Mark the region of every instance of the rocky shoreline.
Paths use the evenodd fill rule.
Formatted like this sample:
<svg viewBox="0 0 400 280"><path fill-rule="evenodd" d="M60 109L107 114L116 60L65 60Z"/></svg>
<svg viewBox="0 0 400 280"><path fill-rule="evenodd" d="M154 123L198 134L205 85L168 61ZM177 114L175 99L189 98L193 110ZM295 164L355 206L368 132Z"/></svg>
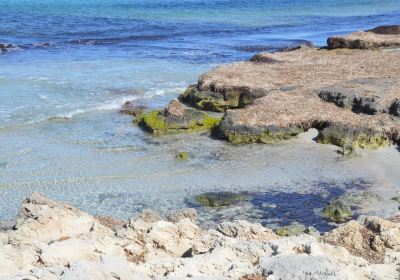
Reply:
<svg viewBox="0 0 400 280"><path fill-rule="evenodd" d="M341 147L344 154L349 154L356 148L375 148L400 143L400 95L398 90L400 86L400 26L382 26L365 32L356 32L346 36L328 38L328 47L324 48L305 46L279 52L258 54L248 61L219 66L204 74L199 79L198 84L190 86L178 99L183 103L201 111L192 111L185 116L177 114L173 116L174 120L172 129L158 129L160 122L143 124L143 120L151 116L164 117L160 113L150 112L138 117L139 122L145 129L157 134L186 132L211 129L214 137L227 140L232 143L273 143L293 137L311 128L319 129L317 141L324 144L332 144ZM211 111L223 113L221 121L214 119L210 125L198 125L197 115L202 111ZM192 121L194 129L189 128ZM178 102L173 101L176 108ZM166 127L163 120L161 126Z"/></svg>
<svg viewBox="0 0 400 280"><path fill-rule="evenodd" d="M370 216L357 221L350 221L321 236L312 233L281 237L268 228L245 221L225 222L220 224L214 229L203 229L196 225L197 212L193 209L186 209L173 213L167 213L163 219L155 212L147 210L127 221L116 220L109 217L95 217L68 205L48 199L38 193L34 193L23 202L16 224L12 228L0 231L0 279L134 279L312 279L397 279L400 275L400 217L396 216L388 219Z"/></svg>

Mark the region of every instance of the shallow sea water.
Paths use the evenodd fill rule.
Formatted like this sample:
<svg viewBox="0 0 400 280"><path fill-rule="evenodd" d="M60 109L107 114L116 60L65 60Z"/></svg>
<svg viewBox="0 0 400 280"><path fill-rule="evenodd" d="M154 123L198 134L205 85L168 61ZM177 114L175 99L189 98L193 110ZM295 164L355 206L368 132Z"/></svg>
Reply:
<svg viewBox="0 0 400 280"><path fill-rule="evenodd" d="M131 117L120 115L117 111L126 100L136 100L153 108L160 108L177 96L203 72L218 64L247 59L259 51L271 51L307 40L323 46L327 36L397 22L400 15L400 3L396 1L353 0L333 1L178 1L174 0L164 1L49 1L0 1L0 42L15 43L16 48L0 55L0 219L12 219L17 213L22 199L34 191L40 191L52 198L68 202L90 213L125 218L148 207L163 212L189 206L197 207L202 225L212 225L216 222L244 218L271 226L287 225L297 221L326 231L330 226L320 215L321 208L332 197L345 191L359 189L374 189L385 197L385 204L391 206L390 196L399 190L399 178L394 167L400 160L398 153L392 148L345 160L336 153L336 147L315 144L308 136L275 145L253 145L237 146L211 139L205 134L154 137L133 126ZM217 191L252 192L254 199L238 205L221 209L204 209L193 203L196 194ZM189 151L190 161L179 161L174 158L179 151Z"/></svg>

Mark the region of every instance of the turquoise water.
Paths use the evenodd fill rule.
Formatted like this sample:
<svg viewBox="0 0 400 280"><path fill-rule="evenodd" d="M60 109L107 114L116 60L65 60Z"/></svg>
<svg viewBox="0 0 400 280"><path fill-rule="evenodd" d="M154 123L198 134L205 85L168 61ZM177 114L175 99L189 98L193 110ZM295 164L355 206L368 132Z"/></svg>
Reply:
<svg viewBox="0 0 400 280"><path fill-rule="evenodd" d="M259 51L272 51L308 40L318 45L324 45L327 36L373 27L377 25L398 23L400 12L399 1L182 1L0 1L0 41L13 44L14 48L0 54L0 198L0 219L12 218L17 212L21 198L38 189L54 198L65 200L92 213L112 215L125 218L148 206L162 211L187 206L189 200L198 192L220 189L239 191L250 190L259 192L282 191L289 193L312 192L323 189L327 182L332 182L333 187L346 188L348 183L368 176L362 168L357 170L338 160L332 148L322 147L310 143L293 150L288 145L237 147L222 142L210 140L207 135L200 135L153 138L134 126L131 118L117 113L124 101L133 100L146 104L151 108L159 108L183 91L187 85L195 82L200 74L218 64L247 59ZM191 160L185 164L174 159L179 149L191 152ZM223 214L205 211L202 217L205 222ZM246 217L257 219L250 206Z"/></svg>

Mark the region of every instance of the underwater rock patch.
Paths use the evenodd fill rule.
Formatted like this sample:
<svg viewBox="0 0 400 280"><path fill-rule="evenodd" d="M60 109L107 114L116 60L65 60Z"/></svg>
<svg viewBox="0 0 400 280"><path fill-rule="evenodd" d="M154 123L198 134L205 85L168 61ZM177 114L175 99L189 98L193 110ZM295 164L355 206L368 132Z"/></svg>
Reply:
<svg viewBox="0 0 400 280"><path fill-rule="evenodd" d="M179 152L176 156L177 159L180 160L188 160L189 158L189 153L187 152Z"/></svg>
<svg viewBox="0 0 400 280"><path fill-rule="evenodd" d="M139 104L137 104L133 101L126 101L121 107L120 111L118 111L122 114L125 114L135 116L143 115L147 107L143 105Z"/></svg>
<svg viewBox="0 0 400 280"><path fill-rule="evenodd" d="M328 219L335 222L343 222L351 218L353 214L351 208L358 208L363 205L376 203L383 200L383 198L376 194L372 192L368 191L360 191L356 192L349 192L335 198L330 201L323 211L324 216Z"/></svg>
<svg viewBox="0 0 400 280"><path fill-rule="evenodd" d="M216 207L229 206L233 204L237 203L241 201L245 201L251 198L247 195L240 194L228 192L207 192L209 193L204 193L196 196L196 201L203 206L208 207Z"/></svg>
<svg viewBox="0 0 400 280"><path fill-rule="evenodd" d="M348 205L343 201L339 198L330 201L327 206L323 209L323 215L328 219L334 222L344 222L347 220L351 219L352 215L352 212L349 205Z"/></svg>

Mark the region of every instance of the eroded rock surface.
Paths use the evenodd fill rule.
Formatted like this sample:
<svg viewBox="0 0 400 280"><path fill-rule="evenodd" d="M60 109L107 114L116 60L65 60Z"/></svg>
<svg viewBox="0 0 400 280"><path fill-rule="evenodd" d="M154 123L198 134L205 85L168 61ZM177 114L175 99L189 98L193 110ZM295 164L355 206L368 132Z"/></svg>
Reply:
<svg viewBox="0 0 400 280"><path fill-rule="evenodd" d="M400 230L399 221L395 219L391 221L375 217L367 217L362 224L352 221L324 235L321 240L306 234L281 238L268 229L259 224L254 224L244 221L226 222L219 225L216 229L203 230L194 223L195 213L191 210L184 210L169 218L172 222L160 220L158 214L148 211L128 222L118 221L111 218L94 217L66 204L53 201L36 193L23 202L16 227L0 233L0 279L97 279L243 279L315 279L395 279L399 276L397 268L400 263Z"/></svg>
<svg viewBox="0 0 400 280"><path fill-rule="evenodd" d="M350 154L356 148L376 148L400 142L400 94L399 90L400 84L400 48L384 48L376 49L376 47L393 47L400 46L399 26L382 26L369 31L351 34L345 37L347 41L355 41L364 46L358 47L350 45L336 46L331 45L331 50L304 46L288 52L262 53L255 56L249 61L220 66L202 75L199 79L198 84L190 86L187 91L180 96L180 100L202 110L226 111L219 126L213 130L215 136L226 139L233 143L247 143L251 142L272 143L290 138L311 128L319 129L318 142L337 145L343 148L342 154Z"/></svg>
<svg viewBox="0 0 400 280"><path fill-rule="evenodd" d="M264 63L242 62L219 67L203 75L199 83L202 88L226 91L242 91L242 96L249 96L249 92L255 93L264 92L266 95L244 108L227 111L221 122L216 135L234 143L243 143L254 142L271 143L292 137L310 128L320 129L319 142L333 144L343 147L350 147L375 148L399 141L400 121L396 116L398 110L400 71L397 63L400 59L400 51L396 50L387 51L327 50L308 48L303 48L292 52L267 54L268 57L281 61L280 63Z"/></svg>
<svg viewBox="0 0 400 280"><path fill-rule="evenodd" d="M352 33L348 35L339 37L332 37L328 38L328 48L333 49L339 48L360 49L374 49L382 47L391 47L400 46L400 26L380 26L366 32L361 31Z"/></svg>

